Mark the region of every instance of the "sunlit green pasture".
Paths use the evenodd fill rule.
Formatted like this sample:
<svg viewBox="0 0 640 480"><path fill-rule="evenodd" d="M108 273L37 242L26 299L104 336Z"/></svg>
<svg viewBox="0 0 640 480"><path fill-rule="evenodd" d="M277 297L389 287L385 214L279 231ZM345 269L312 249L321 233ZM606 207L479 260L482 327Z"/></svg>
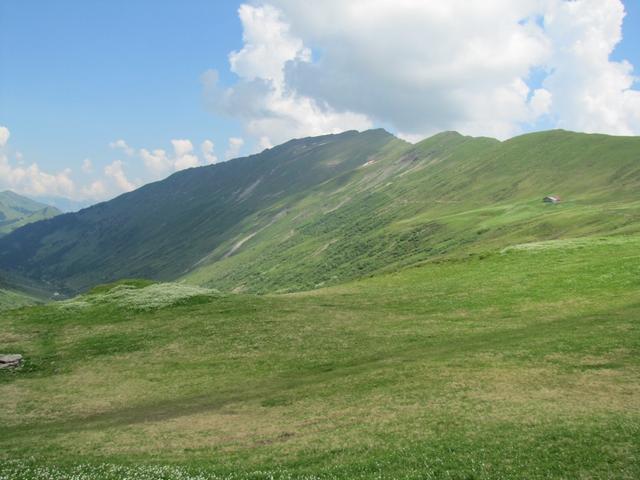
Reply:
<svg viewBox="0 0 640 480"><path fill-rule="evenodd" d="M186 286L138 282L102 287L71 301L4 312L0 317L0 350L24 354L26 363L19 371L0 371L0 479L63 478L311 478L640 478L640 238L622 236L535 243L422 265L396 273L306 293L263 296L225 294Z"/></svg>

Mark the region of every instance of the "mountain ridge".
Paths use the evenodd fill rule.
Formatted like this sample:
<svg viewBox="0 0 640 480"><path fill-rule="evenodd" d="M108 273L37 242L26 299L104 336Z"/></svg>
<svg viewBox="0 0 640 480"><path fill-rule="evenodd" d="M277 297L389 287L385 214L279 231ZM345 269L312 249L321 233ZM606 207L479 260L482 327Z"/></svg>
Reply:
<svg viewBox="0 0 640 480"><path fill-rule="evenodd" d="M29 225L0 240L0 269L9 277L16 275L56 290L72 293L121 278L132 277L184 281L229 291L270 292L303 290L333 284L443 256L471 254L526 242L581 235L637 231L635 188L640 187L639 138L584 134L559 130L530 133L504 141L444 131L414 145L398 139L382 129L295 139L257 154L212 166L186 170L84 210ZM545 207L540 200L548 194L559 194L567 200L553 211Z"/></svg>
<svg viewBox="0 0 640 480"><path fill-rule="evenodd" d="M248 214L279 201L279 197L291 196L342 171L349 170L365 162L367 157L384 144L401 141L381 129L362 133L353 132L294 140L258 154L211 166L177 172L163 181L152 183L76 213L66 214L21 231L5 240L0 246L1 267L4 271L15 269L20 273L46 284L71 290L86 288L96 284L120 278L121 256L116 255L126 251L127 261L122 275L160 278L174 278L210 251L209 245L224 237L225 232ZM58 277L91 275L98 267L107 271L98 278L69 284L55 284ZM164 234L169 223L172 229L192 233L188 236L167 238ZM56 246L49 250L39 248L43 239ZM55 264L51 270L42 269L43 260ZM70 252L75 257L67 264L59 262L69 258ZM29 268L15 268L21 262L27 263ZM149 253L150 242L154 249Z"/></svg>

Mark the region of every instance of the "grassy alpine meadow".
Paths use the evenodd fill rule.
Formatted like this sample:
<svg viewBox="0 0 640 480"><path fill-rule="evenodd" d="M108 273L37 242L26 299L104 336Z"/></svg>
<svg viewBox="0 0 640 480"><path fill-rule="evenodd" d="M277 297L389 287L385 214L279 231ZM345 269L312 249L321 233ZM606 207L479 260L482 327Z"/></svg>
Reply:
<svg viewBox="0 0 640 480"><path fill-rule="evenodd" d="M414 145L392 144L366 164L310 189L304 197L293 202L280 202L245 219L224 241L182 277L187 282L236 292L253 293L285 293L335 285L435 258L504 248L510 245L551 239L640 233L640 205L637 194L640 184L638 156L640 139L552 131L525 135L503 142L485 138L466 137L454 132L441 133ZM542 202L544 192L557 192L562 195L561 205L547 205Z"/></svg>
<svg viewBox="0 0 640 480"><path fill-rule="evenodd" d="M20 370L0 370L0 479L314 479L350 478L469 479L640 478L640 237L622 235L536 242L430 262L393 273L305 293L260 296L224 293L192 285L130 281L102 286L72 300L5 311L0 316L0 350L24 355L26 361Z"/></svg>

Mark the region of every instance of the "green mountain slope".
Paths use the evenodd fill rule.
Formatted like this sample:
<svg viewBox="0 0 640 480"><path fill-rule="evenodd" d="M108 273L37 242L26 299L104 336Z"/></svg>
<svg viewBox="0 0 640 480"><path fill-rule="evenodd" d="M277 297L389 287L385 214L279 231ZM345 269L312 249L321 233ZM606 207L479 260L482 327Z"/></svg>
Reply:
<svg viewBox="0 0 640 480"><path fill-rule="evenodd" d="M383 130L373 130L363 133L353 132L291 141L260 154L216 165L179 172L161 182L150 184L115 199L72 214L68 214L27 226L0 240L0 268L9 274L34 279L54 290L75 291L124 277L138 277L158 279L173 279L188 272L221 244L229 240L249 217L256 214L261 222L267 224L278 219L274 216L259 216L275 205L294 204L316 185L359 167L377 153L406 145Z"/></svg>
<svg viewBox="0 0 640 480"><path fill-rule="evenodd" d="M640 236L619 236L522 244L487 256L454 259L330 288L288 295L225 295L186 285L130 282L102 287L70 301L0 314L0 338L10 351L24 355L25 367L14 372L0 371L0 478L42 480L57 478L100 479L378 479L496 479L639 478L638 441L640 430L640 306L637 287L640 276Z"/></svg>
<svg viewBox="0 0 640 480"><path fill-rule="evenodd" d="M640 138L579 134L560 130L523 135L505 142L445 132L412 146L381 130L295 140L257 155L214 166L180 172L167 179L80 212L29 225L0 240L0 270L47 286L52 290L75 292L102 283L129 277L168 280L182 278L191 283L225 291L284 292L321 287L440 258L492 251L517 243L592 235L634 233L640 231ZM552 206L541 202L544 195L561 195L563 202Z"/></svg>
<svg viewBox="0 0 640 480"><path fill-rule="evenodd" d="M441 257L481 253L517 243L588 235L633 233L640 230L640 138L578 134L561 130L526 135L501 143L492 139L464 137L452 132L437 135L416 145L378 157L376 161L318 186L276 222L264 226L257 215L248 219L236 235L213 252L208 262L186 276L188 281L225 290L266 292L314 288ZM541 198L551 194L559 195L565 200L559 205L545 205ZM277 205L261 213L262 217L271 218L283 209Z"/></svg>
<svg viewBox="0 0 640 480"><path fill-rule="evenodd" d="M11 191L0 192L0 236L5 235L18 228L27 224L41 220L51 218L62 213L54 207L35 201L17 194Z"/></svg>

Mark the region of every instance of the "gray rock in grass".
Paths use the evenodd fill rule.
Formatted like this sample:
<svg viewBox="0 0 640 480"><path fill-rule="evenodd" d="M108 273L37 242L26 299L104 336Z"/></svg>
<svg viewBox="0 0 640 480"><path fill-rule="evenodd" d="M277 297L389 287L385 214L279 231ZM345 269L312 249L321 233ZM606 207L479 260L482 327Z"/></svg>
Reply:
<svg viewBox="0 0 640 480"><path fill-rule="evenodd" d="M7 368L16 367L20 365L23 359L22 355L18 354L5 354L0 356L0 369Z"/></svg>

